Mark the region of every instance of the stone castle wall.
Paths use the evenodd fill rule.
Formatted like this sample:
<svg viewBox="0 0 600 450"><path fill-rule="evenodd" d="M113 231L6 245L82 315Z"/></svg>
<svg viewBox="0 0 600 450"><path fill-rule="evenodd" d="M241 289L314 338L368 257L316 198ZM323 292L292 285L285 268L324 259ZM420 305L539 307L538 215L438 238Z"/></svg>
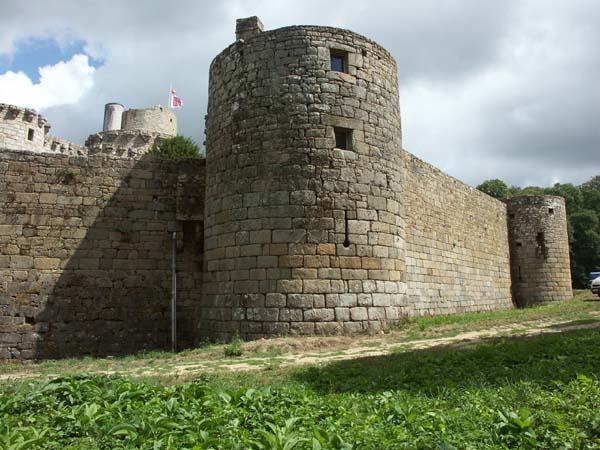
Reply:
<svg viewBox="0 0 600 450"><path fill-rule="evenodd" d="M191 347L201 339L230 339L236 332L247 338L288 334L375 332L404 316L484 311L561 299L571 297L565 201L549 196L517 198L502 203L472 188L402 150L396 62L384 48L352 31L303 25L265 32L257 17L238 20L237 41L216 57L211 66L206 134L207 160L162 161L142 156L157 140L177 133L173 112L159 107L124 112L122 127L90 135L84 148L47 134L49 126L43 117L22 108L0 104L0 359L117 354L170 347L171 232L177 231L178 345Z"/></svg>
<svg viewBox="0 0 600 450"><path fill-rule="evenodd" d="M236 43L217 56L211 65L207 127L207 176L205 238L206 279L201 332L214 337L226 337L237 331L248 337L289 333L306 334L376 330L403 314L406 308L401 174L399 161L401 144L399 108L395 62L388 52L368 39L348 31L323 27L291 27L258 34ZM330 70L330 53L345 55L347 73ZM348 133L348 149L336 148L334 129Z"/></svg>
<svg viewBox="0 0 600 450"><path fill-rule="evenodd" d="M46 135L50 127L45 117L30 109L21 108L16 106L0 103L0 140L5 148L13 150L23 150L40 153L45 151L44 146Z"/></svg>
<svg viewBox="0 0 600 450"><path fill-rule="evenodd" d="M0 358L38 358L131 353L145 349L170 348L171 231L179 231L178 275L180 345L191 345L195 342L197 303L202 281L203 161L187 161L180 163L147 159L139 161L96 156L88 158L0 151L0 318Z"/></svg>
<svg viewBox="0 0 600 450"><path fill-rule="evenodd" d="M511 282L506 209L505 204L451 177L405 151L403 156L406 229L406 263L408 299L412 314L421 315L451 314L499 309L512 307Z"/></svg>
<svg viewBox="0 0 600 450"><path fill-rule="evenodd" d="M512 198L507 201L513 287L514 301L521 307L551 301L568 299L572 297L568 238L565 202L562 197L550 196L529 196Z"/></svg>

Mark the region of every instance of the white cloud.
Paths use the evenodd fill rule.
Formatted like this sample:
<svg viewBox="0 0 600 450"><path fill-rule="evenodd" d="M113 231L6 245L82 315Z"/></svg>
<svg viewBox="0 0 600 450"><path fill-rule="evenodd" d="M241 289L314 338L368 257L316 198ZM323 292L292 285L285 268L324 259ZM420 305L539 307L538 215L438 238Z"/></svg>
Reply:
<svg viewBox="0 0 600 450"><path fill-rule="evenodd" d="M39 68L40 79L39 83L34 83L25 73L9 71L0 76L0 101L39 109L55 106L75 104L94 86L94 76L96 69L89 64L88 56L81 54L75 54L68 62L61 61L54 65L50 65Z"/></svg>

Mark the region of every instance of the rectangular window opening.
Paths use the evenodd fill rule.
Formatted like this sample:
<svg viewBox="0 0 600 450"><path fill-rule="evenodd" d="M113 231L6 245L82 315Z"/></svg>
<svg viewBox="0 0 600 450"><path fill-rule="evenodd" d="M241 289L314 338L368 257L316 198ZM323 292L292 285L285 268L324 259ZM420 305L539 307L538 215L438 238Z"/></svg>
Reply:
<svg viewBox="0 0 600 450"><path fill-rule="evenodd" d="M348 150L352 150L352 131L348 129L340 128L334 128L335 140L335 147L339 149Z"/></svg>
<svg viewBox="0 0 600 450"><path fill-rule="evenodd" d="M554 215L554 208L549 208L548 211L548 213L552 215L553 213Z"/></svg>
<svg viewBox="0 0 600 450"><path fill-rule="evenodd" d="M518 247L522 247L522 243L520 242L516 242L516 246Z"/></svg>
<svg viewBox="0 0 600 450"><path fill-rule="evenodd" d="M339 72L348 73L348 53L340 50L330 50L330 54L331 70Z"/></svg>
<svg viewBox="0 0 600 450"><path fill-rule="evenodd" d="M28 135L27 139L30 141L33 141L34 139L34 129L29 128L28 131Z"/></svg>

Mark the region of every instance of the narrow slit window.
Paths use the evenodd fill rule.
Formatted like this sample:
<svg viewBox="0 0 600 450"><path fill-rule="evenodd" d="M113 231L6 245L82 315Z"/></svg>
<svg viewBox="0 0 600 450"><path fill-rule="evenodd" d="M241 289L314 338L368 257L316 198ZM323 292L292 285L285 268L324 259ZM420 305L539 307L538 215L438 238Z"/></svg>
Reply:
<svg viewBox="0 0 600 450"><path fill-rule="evenodd" d="M336 50L330 50L330 56L331 70L339 72L348 73L348 59L347 52Z"/></svg>
<svg viewBox="0 0 600 450"><path fill-rule="evenodd" d="M29 141L33 141L34 139L34 129L30 128L28 130L28 134L27 138Z"/></svg>
<svg viewBox="0 0 600 450"><path fill-rule="evenodd" d="M340 128L334 128L335 142L335 147L339 149L347 150L351 150L352 144L352 134L351 130Z"/></svg>
<svg viewBox="0 0 600 450"><path fill-rule="evenodd" d="M343 244L344 247L346 248L350 247L349 231L349 227L347 211L344 211L344 226L345 238Z"/></svg>

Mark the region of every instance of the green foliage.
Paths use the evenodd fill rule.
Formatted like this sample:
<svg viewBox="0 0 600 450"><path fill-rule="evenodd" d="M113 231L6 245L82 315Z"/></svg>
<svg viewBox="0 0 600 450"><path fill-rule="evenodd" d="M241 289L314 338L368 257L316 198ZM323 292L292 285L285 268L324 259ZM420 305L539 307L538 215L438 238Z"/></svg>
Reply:
<svg viewBox="0 0 600 450"><path fill-rule="evenodd" d="M267 381L277 387L257 384L249 373L232 380L224 374L217 377L203 377L194 382L165 386L106 376L67 376L47 382L9 383L0 386L0 448L37 450L162 449L285 449L289 450L362 449L543 449L598 448L600 444L600 382L596 376L600 360L600 330L582 330L574 332L520 339L509 338L477 345L413 351L270 372Z"/></svg>
<svg viewBox="0 0 600 450"><path fill-rule="evenodd" d="M498 199L502 199L507 198L508 194L508 188L506 184L502 180L498 179L493 179L491 180L487 180L477 186L477 189L493 197Z"/></svg>
<svg viewBox="0 0 600 450"><path fill-rule="evenodd" d="M199 146L190 138L179 136L174 137L161 140L159 145L154 145L146 154L163 159L177 159L202 158L203 156L200 152Z"/></svg>
<svg viewBox="0 0 600 450"><path fill-rule="evenodd" d="M236 332L231 342L224 348L224 352L225 356L232 357L237 357L243 355L243 341Z"/></svg>

